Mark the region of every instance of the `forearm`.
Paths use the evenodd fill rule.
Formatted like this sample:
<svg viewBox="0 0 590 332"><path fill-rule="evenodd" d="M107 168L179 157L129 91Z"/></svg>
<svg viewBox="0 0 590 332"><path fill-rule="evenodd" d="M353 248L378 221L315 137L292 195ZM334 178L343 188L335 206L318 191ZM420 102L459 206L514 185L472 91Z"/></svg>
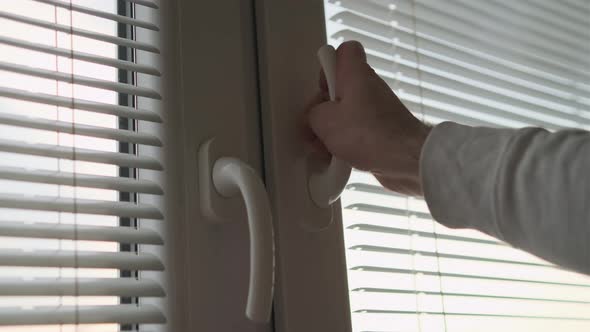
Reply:
<svg viewBox="0 0 590 332"><path fill-rule="evenodd" d="M538 128L512 129L473 128L450 123L444 123L434 128L423 147L421 159L421 177L424 194L434 218L447 226L455 228L475 228L558 264L590 274L590 251L588 243L590 236L590 210L587 195L590 189L590 133L582 131L566 131L551 133Z"/></svg>

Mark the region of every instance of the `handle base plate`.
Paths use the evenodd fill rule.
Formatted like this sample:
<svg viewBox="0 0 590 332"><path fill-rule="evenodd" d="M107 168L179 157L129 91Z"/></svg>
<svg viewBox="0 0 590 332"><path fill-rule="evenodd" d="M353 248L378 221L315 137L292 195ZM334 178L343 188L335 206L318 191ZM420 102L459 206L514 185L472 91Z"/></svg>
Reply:
<svg viewBox="0 0 590 332"><path fill-rule="evenodd" d="M215 162L221 157L225 157L230 155L231 148L223 144L221 140L213 138L204 142L200 147L198 153L198 181L200 204L200 209L206 219L215 223L224 223L231 222L243 217L245 207L242 199L238 196L230 197L226 197L222 195L216 190L213 180L213 170Z"/></svg>

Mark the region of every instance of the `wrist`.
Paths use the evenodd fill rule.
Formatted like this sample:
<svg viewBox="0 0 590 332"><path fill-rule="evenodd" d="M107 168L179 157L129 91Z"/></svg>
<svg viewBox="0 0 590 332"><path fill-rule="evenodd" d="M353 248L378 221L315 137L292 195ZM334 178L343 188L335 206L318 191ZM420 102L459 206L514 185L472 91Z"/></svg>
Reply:
<svg viewBox="0 0 590 332"><path fill-rule="evenodd" d="M421 154L432 127L419 122L419 126L410 132L403 135L392 135L395 140L383 140L381 145L377 150L374 167L370 170L384 186L391 190L405 194L417 196L422 196L422 187L420 173Z"/></svg>

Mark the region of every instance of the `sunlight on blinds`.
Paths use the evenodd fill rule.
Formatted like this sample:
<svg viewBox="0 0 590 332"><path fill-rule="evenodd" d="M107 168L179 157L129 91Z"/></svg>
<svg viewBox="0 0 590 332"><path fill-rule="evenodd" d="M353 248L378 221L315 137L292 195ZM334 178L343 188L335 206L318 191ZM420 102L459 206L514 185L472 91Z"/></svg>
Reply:
<svg viewBox="0 0 590 332"><path fill-rule="evenodd" d="M570 1L433 0L326 0L325 6L328 41L335 46L346 40L359 40L365 46L369 63L418 118L433 124L448 120L465 124L501 127L539 126L554 130L571 127L590 129L590 1ZM420 199L400 196L386 190L369 174L355 171L342 198L353 329L360 332L426 331L587 331L590 327L590 277L562 270L536 257L513 248L477 231L467 230L452 230L433 222L425 203Z"/></svg>
<svg viewBox="0 0 590 332"><path fill-rule="evenodd" d="M119 12L122 7L128 8L131 15L134 1L98 0L11 0L2 2L0 9L0 151L0 331L15 332L89 331L112 332L131 329L139 323L162 323L165 319L159 309L139 304L138 297L163 297L165 292L156 281L140 278L139 270L163 270L163 265L157 257L138 251L139 244L162 244L162 239L155 231L139 226L138 218L162 219L157 207L138 204L137 194L163 194L158 184L138 180L134 177L138 169L162 169L159 161L135 155L135 145L161 146L158 137L137 132L135 120L161 121L155 112L135 108L135 97L160 98L158 92L134 85L134 72L158 73L157 69L135 64L133 57L136 51L159 52L154 46L133 41L134 28L154 29L152 24L145 24Z"/></svg>

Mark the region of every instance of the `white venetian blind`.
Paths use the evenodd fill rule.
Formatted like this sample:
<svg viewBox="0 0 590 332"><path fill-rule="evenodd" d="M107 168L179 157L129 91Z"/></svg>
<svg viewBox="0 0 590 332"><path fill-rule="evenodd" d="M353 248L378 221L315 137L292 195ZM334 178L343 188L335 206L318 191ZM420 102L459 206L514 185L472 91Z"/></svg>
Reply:
<svg viewBox="0 0 590 332"><path fill-rule="evenodd" d="M327 31L330 42L336 45L345 40L360 40L366 48L369 62L403 101L419 118L431 123L449 120L465 124L501 127L541 126L553 130L570 127L590 129L590 1L582 0L444 0L326 0ZM472 230L452 230L433 222L423 200L399 196L385 190L368 174L354 171L348 187L342 198L353 326L355 332L432 331L585 331L590 330L590 277L559 269L547 262Z"/></svg>
<svg viewBox="0 0 590 332"><path fill-rule="evenodd" d="M138 131L139 123L162 122L157 110L138 107L137 101L143 98L157 100L161 98L158 91L136 84L137 75L160 76L159 69L134 61L140 52L156 54L160 51L153 45L136 41L134 36L140 29L157 34L158 28L153 23L133 18L136 7L157 12L157 4L147 0L3 0L0 9L0 331L101 331L136 330L140 324L160 324L165 322L164 314L156 305L143 304L145 298L162 298L166 293L157 278L143 278L142 271L164 271L164 263L153 253L142 252L142 246L162 246L163 239L155 228L144 227L143 222L163 219L160 207L142 203L142 196L163 194L160 184L138 179L140 172L163 170L161 161L137 153L142 146L159 148L162 144L156 133Z"/></svg>

